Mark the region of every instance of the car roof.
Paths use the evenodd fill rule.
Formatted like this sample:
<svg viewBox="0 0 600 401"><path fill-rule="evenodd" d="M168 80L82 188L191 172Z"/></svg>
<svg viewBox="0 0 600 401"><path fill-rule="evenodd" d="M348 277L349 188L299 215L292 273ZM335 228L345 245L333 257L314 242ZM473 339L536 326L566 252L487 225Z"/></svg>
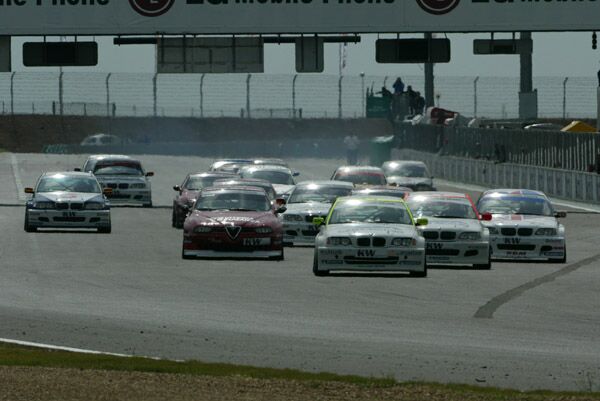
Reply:
<svg viewBox="0 0 600 401"><path fill-rule="evenodd" d="M356 193L361 192L375 192L380 191L401 192L412 192L412 189L411 189L407 187L398 186L394 186L374 185L376 186L361 187L357 187L354 192Z"/></svg>
<svg viewBox="0 0 600 401"><path fill-rule="evenodd" d="M343 188L347 188L351 189L355 187L352 183L344 181L321 180L316 180L314 181L303 181L297 184L296 187L317 186L323 186Z"/></svg>
<svg viewBox="0 0 600 401"><path fill-rule="evenodd" d="M288 166L287 161L286 163L283 159L275 158L258 158L253 160L253 163L258 165L262 165L266 164L271 165L279 165Z"/></svg>
<svg viewBox="0 0 600 401"><path fill-rule="evenodd" d="M467 200L470 198L466 194L462 193L445 191L422 191L418 192L414 192L409 195L409 199L414 198L420 197L433 198L456 199L463 199Z"/></svg>
<svg viewBox="0 0 600 401"><path fill-rule="evenodd" d="M95 178L95 177L92 173L88 172L63 171L55 171L51 172L43 172L42 177L48 176L61 175L71 177L78 177Z"/></svg>
<svg viewBox="0 0 600 401"><path fill-rule="evenodd" d="M263 171L274 171L291 173L291 171L288 167L284 166L274 165L267 165L269 164L262 165L258 164L260 165L255 165L243 166L240 171L242 172Z"/></svg>
<svg viewBox="0 0 600 401"><path fill-rule="evenodd" d="M341 166L336 169L336 173L343 172L351 173L356 172L379 172L382 174L384 174L383 170L379 167L373 166Z"/></svg>
<svg viewBox="0 0 600 401"><path fill-rule="evenodd" d="M190 179L191 178L200 178L213 177L226 179L229 177L237 177L237 174L222 172L214 171L216 172L205 172L193 173L189 174Z"/></svg>
<svg viewBox="0 0 600 401"><path fill-rule="evenodd" d="M103 160L112 160L129 161L140 162L139 160L135 159L130 156L124 155L103 154L100 154L96 155L90 155L87 160L94 160L98 161Z"/></svg>
<svg viewBox="0 0 600 401"><path fill-rule="evenodd" d="M215 160L212 164L221 163L251 163L254 161L250 159L217 159L219 160Z"/></svg>
<svg viewBox="0 0 600 401"><path fill-rule="evenodd" d="M547 198L546 194L540 191L525 189L495 189L489 190L484 192L481 197L489 196L495 194L508 195L512 195L524 197L540 197Z"/></svg>
<svg viewBox="0 0 600 401"><path fill-rule="evenodd" d="M426 166L426 163L422 162L424 161L410 160L391 160L393 161L388 161L384 162L384 165L388 166L392 164L404 165L407 164L413 164Z"/></svg>
<svg viewBox="0 0 600 401"><path fill-rule="evenodd" d="M272 185L269 181L260 179L232 177L233 178L226 178L215 181L215 184L223 184L228 183L231 185L244 186L243 184L247 183L248 184L262 184L262 185L271 187ZM254 185L249 185L252 186Z"/></svg>

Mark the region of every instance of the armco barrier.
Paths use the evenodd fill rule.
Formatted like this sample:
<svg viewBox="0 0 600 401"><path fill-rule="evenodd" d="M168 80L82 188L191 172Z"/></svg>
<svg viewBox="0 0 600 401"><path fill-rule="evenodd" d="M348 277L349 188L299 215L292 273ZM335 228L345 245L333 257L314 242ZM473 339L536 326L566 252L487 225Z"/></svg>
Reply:
<svg viewBox="0 0 600 401"><path fill-rule="evenodd" d="M550 196L578 202L600 204L600 175L595 173L531 166L509 163L496 163L491 161L460 158L410 150L401 150L395 149L392 154L392 159L417 160L422 160L429 166L432 173L435 177L455 182L478 185L491 188L524 188L542 191Z"/></svg>

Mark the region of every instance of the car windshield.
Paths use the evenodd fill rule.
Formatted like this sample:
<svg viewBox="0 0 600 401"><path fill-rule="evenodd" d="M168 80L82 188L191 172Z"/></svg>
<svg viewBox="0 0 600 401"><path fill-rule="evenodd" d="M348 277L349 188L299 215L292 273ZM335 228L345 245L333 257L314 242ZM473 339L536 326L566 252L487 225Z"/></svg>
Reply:
<svg viewBox="0 0 600 401"><path fill-rule="evenodd" d="M58 176L51 176L42 178L39 183L36 192L53 192L60 191L86 193L101 193L101 190L96 180L88 177L73 177L57 175Z"/></svg>
<svg viewBox="0 0 600 401"><path fill-rule="evenodd" d="M470 219L477 219L477 215L473 207L468 200L450 199L422 198L418 196L409 200L408 203L412 212L415 217L451 218Z"/></svg>
<svg viewBox="0 0 600 401"><path fill-rule="evenodd" d="M329 219L328 224L365 223L398 224L404 224L413 225L412 220L404 204L391 202L359 202L347 201L336 206Z"/></svg>
<svg viewBox="0 0 600 401"><path fill-rule="evenodd" d="M360 190L362 191L357 191L354 193L355 195L372 196L386 196L400 198L404 198L407 192L401 191L377 190Z"/></svg>
<svg viewBox="0 0 600 401"><path fill-rule="evenodd" d="M190 176L186 181L183 188L190 190L200 190L206 187L212 186L215 181L222 177L196 177Z"/></svg>
<svg viewBox="0 0 600 401"><path fill-rule="evenodd" d="M385 185L386 181L384 175L379 173L359 172L355 172L351 173L337 173L333 180L349 182L354 184L375 185Z"/></svg>
<svg viewBox="0 0 600 401"><path fill-rule="evenodd" d="M270 201L265 194L249 192L217 191L211 191L206 193L202 193L196 202L195 206L196 210L206 210L204 211L219 210L246 211L256 211L265 212L271 210L271 205Z"/></svg>
<svg viewBox="0 0 600 401"><path fill-rule="evenodd" d="M93 173L96 175L119 175L142 176L143 172L141 165L136 162L104 162L96 164Z"/></svg>
<svg viewBox="0 0 600 401"><path fill-rule="evenodd" d="M289 198L288 203L299 203L314 202L333 203L338 197L347 196L351 193L351 188L330 187L309 185L304 187L296 187Z"/></svg>
<svg viewBox="0 0 600 401"><path fill-rule="evenodd" d="M228 186L235 186L254 187L264 189L270 199L275 199L276 195L275 191L271 184L265 181L261 182L255 181L233 180L223 180L219 181L215 181L213 185L217 187Z"/></svg>
<svg viewBox="0 0 600 401"><path fill-rule="evenodd" d="M292 176L290 173L281 171L255 170L250 170L242 173L242 178L248 178L261 179L269 182L273 184L286 185L294 185L294 181Z"/></svg>
<svg viewBox="0 0 600 401"><path fill-rule="evenodd" d="M391 176L395 176L410 177L419 178L428 177L429 175L426 167L422 165L414 164L400 164L402 165L389 166L385 169L386 175Z"/></svg>
<svg viewBox="0 0 600 401"><path fill-rule="evenodd" d="M533 215L544 216L553 216L553 210L550 203L547 199L540 197L508 196L486 196L480 200L478 205L480 213L503 214Z"/></svg>

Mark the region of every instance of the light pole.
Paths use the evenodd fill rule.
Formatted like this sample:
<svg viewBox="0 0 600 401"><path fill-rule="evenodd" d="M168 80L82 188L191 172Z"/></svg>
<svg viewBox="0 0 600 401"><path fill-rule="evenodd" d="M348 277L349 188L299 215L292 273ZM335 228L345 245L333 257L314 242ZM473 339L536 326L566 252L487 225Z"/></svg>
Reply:
<svg viewBox="0 0 600 401"><path fill-rule="evenodd" d="M569 79L570 78L566 77L563 82L563 119L566 119L566 91L567 83Z"/></svg>
<svg viewBox="0 0 600 401"><path fill-rule="evenodd" d="M360 74L361 79L361 83L362 105L362 116L365 117L366 117L365 101L366 96L365 89L365 74L366 73L362 72Z"/></svg>
<svg viewBox="0 0 600 401"><path fill-rule="evenodd" d="M477 90L478 86L479 76L475 78L474 83L474 115L475 119L477 117L478 109L478 101Z"/></svg>

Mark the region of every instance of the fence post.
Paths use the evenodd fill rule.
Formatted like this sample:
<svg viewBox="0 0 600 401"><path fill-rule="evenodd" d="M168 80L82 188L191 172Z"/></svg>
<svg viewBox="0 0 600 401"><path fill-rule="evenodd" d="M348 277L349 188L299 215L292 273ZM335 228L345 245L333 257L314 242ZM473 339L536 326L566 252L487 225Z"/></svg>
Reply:
<svg viewBox="0 0 600 401"><path fill-rule="evenodd" d="M360 75L361 79L361 97L362 101L361 105L362 107L361 117L366 118L366 102L365 83L365 73L361 71Z"/></svg>
<svg viewBox="0 0 600 401"><path fill-rule="evenodd" d="M478 112L478 95L477 91L478 87L479 76L477 76L474 80L474 116L476 119Z"/></svg>
<svg viewBox="0 0 600 401"><path fill-rule="evenodd" d="M203 92L204 80L206 74L204 72L201 76L200 81L200 118L203 118L204 116L204 110L203 106L204 102L204 96Z"/></svg>
<svg viewBox="0 0 600 401"><path fill-rule="evenodd" d="M563 119L566 119L566 91L567 83L569 79L570 78L566 77L563 82Z"/></svg>
<svg viewBox="0 0 600 401"><path fill-rule="evenodd" d="M16 72L12 72L10 82L10 90L11 108L10 106L11 115L14 115L14 80Z"/></svg>
<svg viewBox="0 0 600 401"><path fill-rule="evenodd" d="M292 102L293 118L296 118L296 83L298 76L298 74L295 74L293 78L292 85Z"/></svg>
<svg viewBox="0 0 600 401"><path fill-rule="evenodd" d="M158 73L155 73L153 77L153 116L156 117L157 117L157 81Z"/></svg>
<svg viewBox="0 0 600 401"><path fill-rule="evenodd" d="M61 71L59 75L59 108L60 116L62 117L64 113L64 104L63 99L64 101L63 95L64 97L63 86L63 82L64 72Z"/></svg>
<svg viewBox="0 0 600 401"><path fill-rule="evenodd" d="M342 117L342 85L343 75L340 75L338 83L338 118L341 119Z"/></svg>
<svg viewBox="0 0 600 401"><path fill-rule="evenodd" d="M106 116L109 117L110 117L110 90L109 83L112 73L108 73L106 79Z"/></svg>
<svg viewBox="0 0 600 401"><path fill-rule="evenodd" d="M251 118L250 105L250 82L252 75L250 74L249 73L246 79L246 92L247 90L246 97L246 116L247 118Z"/></svg>

